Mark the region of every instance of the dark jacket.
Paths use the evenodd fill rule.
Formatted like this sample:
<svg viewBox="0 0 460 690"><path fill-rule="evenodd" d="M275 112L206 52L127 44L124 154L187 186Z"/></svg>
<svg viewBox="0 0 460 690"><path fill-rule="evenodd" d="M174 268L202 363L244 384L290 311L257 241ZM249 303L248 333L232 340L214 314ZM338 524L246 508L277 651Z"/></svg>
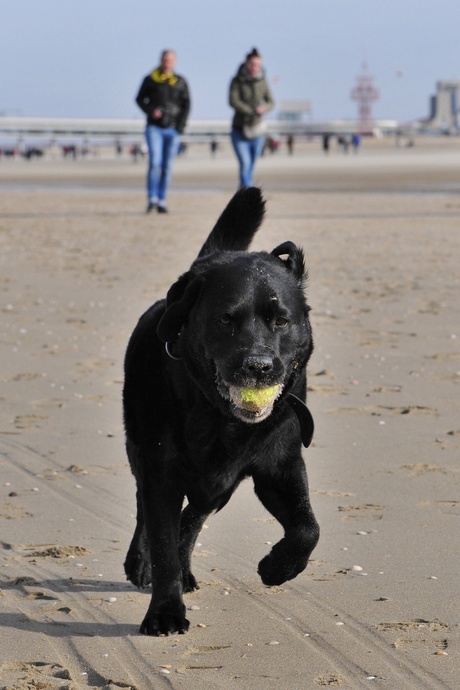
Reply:
<svg viewBox="0 0 460 690"><path fill-rule="evenodd" d="M190 97L187 83L184 78L175 74L170 77L162 80L158 68L144 78L136 98L136 103L147 116L147 123L164 128L173 127L181 134L185 127L190 108ZM153 118L153 111L159 107L163 113L160 118Z"/></svg>
<svg viewBox="0 0 460 690"><path fill-rule="evenodd" d="M229 95L229 101L230 105L235 111L232 123L233 129L242 129L244 125L252 125L261 118L255 111L257 106L263 104L266 108L266 112L270 111L274 106L274 101L265 76L265 72L263 72L257 77L253 77L248 73L244 63L240 67L236 75L231 81Z"/></svg>

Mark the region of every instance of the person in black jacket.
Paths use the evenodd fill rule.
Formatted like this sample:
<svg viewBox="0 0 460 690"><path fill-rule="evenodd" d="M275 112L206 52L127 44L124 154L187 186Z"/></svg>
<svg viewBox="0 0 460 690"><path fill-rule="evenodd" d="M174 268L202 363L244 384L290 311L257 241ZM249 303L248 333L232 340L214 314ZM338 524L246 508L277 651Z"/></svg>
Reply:
<svg viewBox="0 0 460 690"><path fill-rule="evenodd" d="M148 202L147 214L157 207L159 213L167 213L166 198L172 171L172 162L178 150L180 139L180 135L184 130L190 108L190 99L188 85L183 77L174 73L176 55L174 51L169 49L162 52L160 60L160 65L144 78L136 98L137 104L147 116L145 135L148 148L149 160L147 179Z"/></svg>

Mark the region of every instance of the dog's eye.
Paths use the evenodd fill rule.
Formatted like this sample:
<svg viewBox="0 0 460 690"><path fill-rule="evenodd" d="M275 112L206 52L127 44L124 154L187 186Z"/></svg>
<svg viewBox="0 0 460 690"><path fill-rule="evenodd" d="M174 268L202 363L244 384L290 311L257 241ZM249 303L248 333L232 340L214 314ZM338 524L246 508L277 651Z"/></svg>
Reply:
<svg viewBox="0 0 460 690"><path fill-rule="evenodd" d="M279 328L285 328L288 324L289 323L288 319L287 319L283 317L277 317L275 321L275 326Z"/></svg>
<svg viewBox="0 0 460 690"><path fill-rule="evenodd" d="M229 326L231 323L231 317L228 315L224 315L219 318L219 324L223 326Z"/></svg>

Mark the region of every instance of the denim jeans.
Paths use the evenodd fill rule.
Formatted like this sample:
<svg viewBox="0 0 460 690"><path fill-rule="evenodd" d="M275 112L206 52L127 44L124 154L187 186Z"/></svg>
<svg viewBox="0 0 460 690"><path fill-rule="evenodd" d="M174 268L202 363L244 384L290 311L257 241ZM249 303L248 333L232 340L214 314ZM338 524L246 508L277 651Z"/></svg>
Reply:
<svg viewBox="0 0 460 690"><path fill-rule="evenodd" d="M166 197L172 172L172 164L180 143L180 136L175 128L162 128L152 125L146 125L145 135L148 148L148 157L147 190L149 201L161 202L165 202Z"/></svg>
<svg viewBox="0 0 460 690"><path fill-rule="evenodd" d="M240 187L248 187L252 186L253 175L256 159L261 156L265 140L265 134L250 140L245 138L242 131L234 129L231 132L231 141L239 163L240 175Z"/></svg>

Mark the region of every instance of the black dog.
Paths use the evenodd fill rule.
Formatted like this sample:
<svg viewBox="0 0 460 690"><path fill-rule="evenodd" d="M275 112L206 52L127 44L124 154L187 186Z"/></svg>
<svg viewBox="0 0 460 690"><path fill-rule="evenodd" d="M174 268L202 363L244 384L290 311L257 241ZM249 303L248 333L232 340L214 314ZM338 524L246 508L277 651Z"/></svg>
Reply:
<svg viewBox="0 0 460 690"><path fill-rule="evenodd" d="M189 627L182 595L199 587L191 571L191 558L196 539L208 515L223 508L242 479L252 476L257 496L282 526L286 534L259 563L258 571L265 585L279 585L303 572L320 535L309 501L307 478L301 454L301 442L308 447L313 433L313 420L304 402L306 395L306 365L313 348L307 305L303 293L306 278L303 251L288 241L270 252L246 252L264 216L265 204L258 188L248 188L237 192L225 209L189 271L182 275L168 292L167 298L154 304L139 320L128 346L125 363L124 410L129 461L137 483L137 526L124 564L128 579L141 589L152 583L152 600L139 631L151 635L185 633ZM189 502L182 511L184 496Z"/></svg>

